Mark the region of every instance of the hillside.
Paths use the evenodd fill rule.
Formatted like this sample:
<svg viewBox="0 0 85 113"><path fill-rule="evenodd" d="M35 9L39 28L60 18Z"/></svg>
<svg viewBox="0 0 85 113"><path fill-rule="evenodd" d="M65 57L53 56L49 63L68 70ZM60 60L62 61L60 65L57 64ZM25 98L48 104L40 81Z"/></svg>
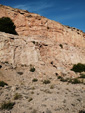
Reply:
<svg viewBox="0 0 85 113"><path fill-rule="evenodd" d="M74 44L76 46L84 46L85 48L85 35L81 30L74 28L68 27L70 26L65 26L59 23L48 19L44 17L37 14L31 13L25 10L16 9L6 6L0 5L0 17L10 17L13 21L16 27L16 30L19 35L30 36L37 38L35 37L42 37L38 39L42 40L40 39L44 40L48 39L52 41L61 43Z"/></svg>
<svg viewBox="0 0 85 113"><path fill-rule="evenodd" d="M31 13L25 10L16 9L6 6L0 5L0 18L3 17L10 17L14 23L15 24L18 35L8 34L9 33L0 32L0 109L0 113L84 113L85 111L85 71L76 73L75 72L71 70L74 64L79 64L77 63L85 64L85 35L82 31L72 27L66 26L63 25L59 23L48 19L44 17L37 14ZM8 102L10 99L10 102L15 102L12 104L14 108L8 109L3 106L4 102ZM2 85L1 81L4 81L6 84L2 88L1 84Z"/></svg>

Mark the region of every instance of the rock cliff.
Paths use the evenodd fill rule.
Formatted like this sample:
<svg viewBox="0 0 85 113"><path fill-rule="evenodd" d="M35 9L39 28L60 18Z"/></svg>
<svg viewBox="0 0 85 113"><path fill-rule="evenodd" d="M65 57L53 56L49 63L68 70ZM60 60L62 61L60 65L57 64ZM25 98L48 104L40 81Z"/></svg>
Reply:
<svg viewBox="0 0 85 113"><path fill-rule="evenodd" d="M54 42L51 42L53 41L47 39L42 41L42 39L40 40L34 38L30 36L31 37L22 36L18 36L5 33L1 32L0 33L0 61L3 63L7 63L13 66L13 67L20 66L30 66L28 65L33 64L37 65L38 63L41 64L51 64L55 66L57 69L57 67L61 67L66 66L64 67L69 67L73 64L80 63L85 63L85 48L83 47L76 47L71 45L65 44L67 43L62 44ZM40 38L42 37L37 37Z"/></svg>
<svg viewBox="0 0 85 113"><path fill-rule="evenodd" d="M10 17L13 21L16 26L16 31L17 31L19 35L29 36L36 37L34 38L39 37L40 40L42 37L42 40L49 39L52 41L56 42L63 43L71 44L75 46L84 46L85 48L85 35L82 31L75 28L69 27L70 26L65 26L59 23L48 19L44 17L37 14L31 13L25 10L16 9L6 6L0 5L0 17Z"/></svg>
<svg viewBox="0 0 85 113"><path fill-rule="evenodd" d="M62 25L59 23L48 19L37 14L31 13L28 12L28 11L16 9L9 7L1 5L0 6L0 17L10 17L13 21L16 26L16 31L17 31L19 35L14 35L2 32L0 32L0 113L85 113L85 72L80 73L76 73L71 70L73 66L73 64L81 63L85 64L85 34L80 30L67 26Z"/></svg>
<svg viewBox="0 0 85 113"><path fill-rule="evenodd" d="M35 63L43 62L43 63L55 65L55 67L60 67L64 66L66 67L70 67L71 64L81 63L85 63L85 34L80 30L67 26L62 25L59 23L48 19L37 14L32 13L28 13L30 12L24 10L16 9L6 6L0 5L0 17L10 17L13 21L16 26L16 30L20 36L16 36L9 34L7 34L0 32L0 61L5 63L6 62L7 62L15 67L15 66L24 65L29 65Z"/></svg>

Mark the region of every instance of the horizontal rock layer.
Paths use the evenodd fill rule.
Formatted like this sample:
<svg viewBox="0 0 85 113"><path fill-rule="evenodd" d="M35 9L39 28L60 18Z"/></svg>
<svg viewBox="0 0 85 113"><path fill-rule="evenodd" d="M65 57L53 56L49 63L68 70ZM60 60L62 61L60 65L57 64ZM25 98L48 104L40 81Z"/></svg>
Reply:
<svg viewBox="0 0 85 113"><path fill-rule="evenodd" d="M56 68L58 67L62 67L64 66L68 68L70 65L78 63L85 63L85 48L83 47L76 47L66 44L57 43L47 39L47 40L44 41L35 39L35 37L33 40L33 37L20 36L8 34L6 33L0 32L0 62L12 65L13 67L20 66L29 66L31 64L36 64L34 65L41 64L47 64L52 65Z"/></svg>
<svg viewBox="0 0 85 113"><path fill-rule="evenodd" d="M61 43L66 43L72 45L81 47L85 47L85 33L82 32L82 31L75 28L72 28L68 26L65 26L59 23L48 19L44 17L37 14L31 13L25 10L16 9L6 6L0 5L0 17L10 17L13 21L16 26L16 30L20 36L21 35L30 36L34 38L39 37L40 41L41 40L40 38L41 36L42 40L49 39L52 41Z"/></svg>

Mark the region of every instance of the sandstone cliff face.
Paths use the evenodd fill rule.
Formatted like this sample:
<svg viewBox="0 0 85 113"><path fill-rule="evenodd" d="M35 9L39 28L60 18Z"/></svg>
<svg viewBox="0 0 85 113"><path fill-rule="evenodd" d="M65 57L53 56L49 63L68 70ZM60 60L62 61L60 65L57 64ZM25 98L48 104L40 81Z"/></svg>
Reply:
<svg viewBox="0 0 85 113"><path fill-rule="evenodd" d="M44 40L48 39L57 43L57 42L60 43L66 43L72 45L81 47L85 47L85 34L81 31L77 29L68 27L69 26L64 26L59 23L48 19L37 14L31 13L27 12L29 11L16 9L6 6L0 5L0 17L10 17L13 21L16 26L16 30L20 36L21 35L30 36L34 38L39 37L39 39L38 40L42 38L42 40Z"/></svg>
<svg viewBox="0 0 85 113"><path fill-rule="evenodd" d="M50 65L56 68L57 69L62 70L62 67L72 68L71 67L72 64L81 63L85 63L85 48L81 47L83 48L75 47L70 45L57 43L50 40L43 40L45 41L35 39L35 37L33 40L33 37L19 36L9 34L1 32L0 33L0 62L3 63L11 65L13 67L25 66L29 66L30 64L37 65L39 64L44 65Z"/></svg>
<svg viewBox="0 0 85 113"><path fill-rule="evenodd" d="M16 31L18 32L19 36L18 35L14 35L2 32L0 32L0 81L4 81L9 85L3 87L2 88L0 84L0 113L10 113L8 112L17 113L51 113L74 113L84 112L81 110L84 110L85 106L85 80L84 78L80 78L81 74L85 74L85 72L81 73L74 73L74 72L70 70L72 68L73 64L81 63L85 64L85 34L81 31L77 29L73 28L71 28L68 26L64 26L57 22L48 19L43 17L36 14L30 13L29 12L24 10L14 9L10 7L0 5L0 17L9 17L12 19L16 26ZM11 110L9 110L1 109L1 105L4 105L3 101L4 102L10 102L8 101L16 103L15 104ZM76 79L81 81L81 84L76 85L70 82L72 80L76 80ZM30 71L31 67L34 67L35 71L34 72ZM45 83L44 85L44 81L49 81L49 84ZM21 97L16 99L13 98L16 97ZM61 77L63 79L58 79Z"/></svg>
<svg viewBox="0 0 85 113"><path fill-rule="evenodd" d="M10 34L5 34L0 32L0 60L1 62L11 64L12 66L21 65L29 65L33 63L38 62L39 53L38 52L35 48L35 45L34 47L32 42L28 40L24 40L24 39L18 36L8 35Z"/></svg>
<svg viewBox="0 0 85 113"><path fill-rule="evenodd" d="M0 6L0 17L9 17L12 19L16 26L16 30L20 36L15 36L13 35L0 32L0 62L5 63L7 63L13 66L13 67L27 65L27 66L31 64L52 64L55 68L59 67L60 70L63 66L70 68L72 64L81 63L85 63L85 34L81 31L75 28L72 28L68 26L64 26L59 23L48 19L37 14L31 13L28 12L28 11L16 9L9 7L1 5Z"/></svg>

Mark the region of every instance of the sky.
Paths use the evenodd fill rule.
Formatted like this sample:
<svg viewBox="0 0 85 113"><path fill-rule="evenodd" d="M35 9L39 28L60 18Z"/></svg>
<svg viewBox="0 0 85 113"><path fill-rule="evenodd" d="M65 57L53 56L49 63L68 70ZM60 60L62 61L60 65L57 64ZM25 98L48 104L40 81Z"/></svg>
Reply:
<svg viewBox="0 0 85 113"><path fill-rule="evenodd" d="M68 25L68 26L77 28L83 31L84 33L85 31L85 0L0 0L0 4L13 7L13 8L17 8L27 10L30 12L39 14L40 15L48 18L55 21L59 22L64 25Z"/></svg>

